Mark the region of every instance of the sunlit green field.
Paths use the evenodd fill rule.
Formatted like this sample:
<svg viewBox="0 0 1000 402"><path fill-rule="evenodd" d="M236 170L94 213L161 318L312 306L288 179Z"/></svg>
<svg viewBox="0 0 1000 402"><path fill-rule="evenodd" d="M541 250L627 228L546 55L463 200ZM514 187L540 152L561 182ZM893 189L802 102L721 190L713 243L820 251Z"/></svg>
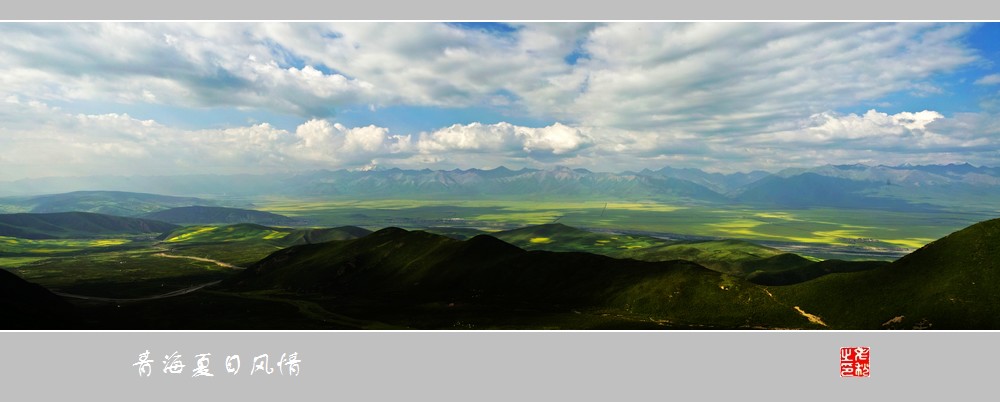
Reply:
<svg viewBox="0 0 1000 402"><path fill-rule="evenodd" d="M101 239L60 239L34 240L10 237L4 237L0 236L0 256L12 254L23 255L37 255L41 256L58 254L73 253L88 250L96 250L114 248L130 244L133 239L123 238Z"/></svg>
<svg viewBox="0 0 1000 402"><path fill-rule="evenodd" d="M228 226L208 225L200 225L198 226L190 226L171 232L170 236L164 242L168 244L190 242L190 241L203 242L235 242L257 240L278 240L289 234L288 231L281 231L255 225L232 225Z"/></svg>
<svg viewBox="0 0 1000 402"><path fill-rule="evenodd" d="M317 225L354 225L371 228L390 226L417 228L432 226L462 226L493 230L556 222L580 228L651 232L766 241L782 241L847 246L886 247L914 249L973 223L995 217L985 213L926 212L897 212L881 210L844 210L828 208L789 210L765 210L743 206L672 205L654 202L561 202L522 200L435 201L431 200L376 200L370 201L267 199L258 202L259 208L271 212L303 219Z"/></svg>

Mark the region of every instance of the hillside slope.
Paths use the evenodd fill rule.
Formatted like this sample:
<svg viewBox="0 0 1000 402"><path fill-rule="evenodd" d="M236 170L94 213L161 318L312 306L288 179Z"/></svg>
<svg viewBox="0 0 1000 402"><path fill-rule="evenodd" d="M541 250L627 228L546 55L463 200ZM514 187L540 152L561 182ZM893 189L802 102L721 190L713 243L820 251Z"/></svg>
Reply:
<svg viewBox="0 0 1000 402"><path fill-rule="evenodd" d="M582 253L562 253L523 250L490 236L480 235L464 242L420 231L409 232L398 228L387 228L357 240L291 247L272 254L230 280L226 285L231 291L278 290L301 295L319 294L404 305L441 301L514 308L606 309L624 314L640 314L671 322L731 328L767 325L809 327L809 322L793 310L772 301L757 286L686 261L646 262Z"/></svg>
<svg viewBox="0 0 1000 402"><path fill-rule="evenodd" d="M826 276L796 285L771 288L775 296L785 300L793 300L807 310L840 327L855 328L896 328L967 329L1000 329L1000 249L1000 218L976 224L933 242L886 266L869 271Z"/></svg>
<svg viewBox="0 0 1000 402"><path fill-rule="evenodd" d="M19 206L22 211L36 213L74 212L87 212L123 216L135 216L156 211L175 207L195 205L215 205L217 202L193 197L180 197L155 194L114 191L78 191L67 193L4 199L0 203L7 203Z"/></svg>
<svg viewBox="0 0 1000 402"><path fill-rule="evenodd" d="M37 214L33 213L0 214L0 236L16 237L30 239L83 238L106 235L119 234L151 234L160 233L176 229L176 225L153 220L123 217L83 212L64 212L56 213Z"/></svg>
<svg viewBox="0 0 1000 402"><path fill-rule="evenodd" d="M61 298L38 285L26 281L12 273L0 268L0 329L28 329L32 330L47 329L66 329L79 325L71 306Z"/></svg>

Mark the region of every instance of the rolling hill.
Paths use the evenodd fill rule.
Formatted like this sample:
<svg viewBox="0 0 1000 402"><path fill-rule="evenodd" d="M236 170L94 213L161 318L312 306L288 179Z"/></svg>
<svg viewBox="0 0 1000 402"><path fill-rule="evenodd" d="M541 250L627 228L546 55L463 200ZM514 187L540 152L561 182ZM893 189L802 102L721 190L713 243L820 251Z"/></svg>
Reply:
<svg viewBox="0 0 1000 402"><path fill-rule="evenodd" d="M294 245L319 243L337 240L347 240L362 237L372 232L365 229L351 226L332 228L320 228L300 229L267 227L260 224L242 224L219 226L209 225L187 226L165 233L158 238L161 244L186 255L195 255L207 257L240 266L250 265L277 250Z"/></svg>
<svg viewBox="0 0 1000 402"><path fill-rule="evenodd" d="M834 260L818 262L773 248L735 239L692 241L671 241L652 237L620 234L615 235L591 232L556 223L532 226L491 234L493 236L527 250L542 250L562 252L587 252L617 258L629 258L644 261L660 261L683 260L693 262L718 272L748 279L753 282L774 285L792 284L810 280L829 273L858 271L872 269L883 264L878 262L849 262Z"/></svg>
<svg viewBox="0 0 1000 402"><path fill-rule="evenodd" d="M157 234L176 229L176 225L153 220L123 217L92 213L81 212L39 213L0 214L0 236L16 237L28 239L91 238L89 237L122 234Z"/></svg>
<svg viewBox="0 0 1000 402"><path fill-rule="evenodd" d="M362 237L372 232L368 230L352 226L347 226L332 228L319 228L299 229L276 227L270 227L257 224L244 223L240 224L219 226L209 225L191 226L181 227L161 235L159 239L167 243L227 243L257 240L274 242L275 244L288 245L319 243L335 240L347 240Z"/></svg>
<svg viewBox="0 0 1000 402"><path fill-rule="evenodd" d="M763 325L810 326L804 317L766 297L757 286L686 261L646 262L581 253L562 253L523 250L490 236L482 235L461 241L420 231L387 228L356 240L297 246L275 252L223 284L223 289L240 292L268 290L286 292L308 298L312 295L334 295L338 298L385 305L411 306L415 304L440 302L461 305L488 306L502 315L515 316L522 310L543 310L597 309L673 323L731 328Z"/></svg>
<svg viewBox="0 0 1000 402"><path fill-rule="evenodd" d="M624 314L648 315L651 320L729 328L735 327L865 329L1000 329L1000 255L1000 219L974 225L930 244L892 263L876 262L848 263L832 260L811 264L803 269L757 273L759 284L713 271L688 261L645 262L572 252L526 251L485 234L463 242L427 233L388 228L356 240L291 247L272 254L233 278L226 286L235 291L276 290L302 295L321 294L402 306L436 301L481 305L550 308L603 309Z"/></svg>
<svg viewBox="0 0 1000 402"><path fill-rule="evenodd" d="M296 220L285 216L267 212L235 208L204 206L185 206L148 213L139 216L143 218L178 224L224 224L251 223L265 225L291 225L297 223Z"/></svg>
<svg viewBox="0 0 1000 402"><path fill-rule="evenodd" d="M0 204L6 205L5 209L20 212L45 213L64 212L87 212L121 216L135 216L147 213L175 207L195 205L217 205L215 201L191 197L178 197L154 194L113 191L77 191L68 193L26 197L15 197L0 199Z"/></svg>
<svg viewBox="0 0 1000 402"><path fill-rule="evenodd" d="M821 316L832 326L843 328L954 329L1000 329L1000 254L1000 218L976 224L935 241L888 265L864 272L829 275L795 285L770 288L777 298L791 301L814 314Z"/></svg>

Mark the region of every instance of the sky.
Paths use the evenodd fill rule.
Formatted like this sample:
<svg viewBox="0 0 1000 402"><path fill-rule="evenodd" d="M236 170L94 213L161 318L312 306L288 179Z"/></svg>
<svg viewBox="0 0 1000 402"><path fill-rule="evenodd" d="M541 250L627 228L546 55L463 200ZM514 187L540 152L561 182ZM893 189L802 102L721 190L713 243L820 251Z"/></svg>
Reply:
<svg viewBox="0 0 1000 402"><path fill-rule="evenodd" d="M861 163L873 165L960 163L1000 166L1000 24L995 23L561 22L539 23L351 22L170 22L16 23L0 23L0 174L0 181L51 176L215 174L362 168L373 166L430 169L569 166L605 171L690 167L725 172Z"/></svg>

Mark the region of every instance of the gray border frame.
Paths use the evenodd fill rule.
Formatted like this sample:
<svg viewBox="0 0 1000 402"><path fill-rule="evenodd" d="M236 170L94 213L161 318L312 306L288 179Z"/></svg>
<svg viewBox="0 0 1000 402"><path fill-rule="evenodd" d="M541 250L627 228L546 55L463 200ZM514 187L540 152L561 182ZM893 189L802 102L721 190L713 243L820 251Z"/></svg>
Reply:
<svg viewBox="0 0 1000 402"><path fill-rule="evenodd" d="M101 20L108 19L131 20L543 20L995 20L1000 18L1000 5L979 0L952 0L942 3L920 0L901 1L840 0L823 2L796 0L703 0L688 2L652 2L648 0L622 0L599 2L580 2L533 0L509 0L488 2L461 0L369 0L353 2L324 2L304 0L285 0L281 1L247 0L236 2L185 0L146 2L131 0L94 0L83 2L60 0L39 0L6 4L0 18L6 20Z"/></svg>
<svg viewBox="0 0 1000 402"><path fill-rule="evenodd" d="M268 400L394 400L408 398L435 400L622 400L652 398L829 400L935 398L993 394L992 365L996 359L998 331L941 332L817 331L791 332L437 332L17 332L0 332L1 374L4 399L49 400L83 398L156 401L225 399ZM318 20L830 20L1000 20L1000 3L986 4L980 0L952 0L944 4L921 1L878 2L854 0L823 3L784 0L750 1L714 0L650 6L648 1L632 0L587 4L512 0L488 3L453 0L374 0L352 3L287 0L279 2L252 0L228 3L185 0L155 3L120 0L78 2L45 0L5 4L0 20ZM273 358L296 351L302 361L299 377L248 375L253 354L268 353ZM868 346L872 347L872 377L864 379L839 377L839 347ZM163 356L176 350L184 356L187 374L174 376L161 373ZM213 378L190 378L195 354L212 353ZM140 378L132 365L146 349L152 351L153 376ZM232 377L224 373L224 355L240 353L243 371Z"/></svg>

